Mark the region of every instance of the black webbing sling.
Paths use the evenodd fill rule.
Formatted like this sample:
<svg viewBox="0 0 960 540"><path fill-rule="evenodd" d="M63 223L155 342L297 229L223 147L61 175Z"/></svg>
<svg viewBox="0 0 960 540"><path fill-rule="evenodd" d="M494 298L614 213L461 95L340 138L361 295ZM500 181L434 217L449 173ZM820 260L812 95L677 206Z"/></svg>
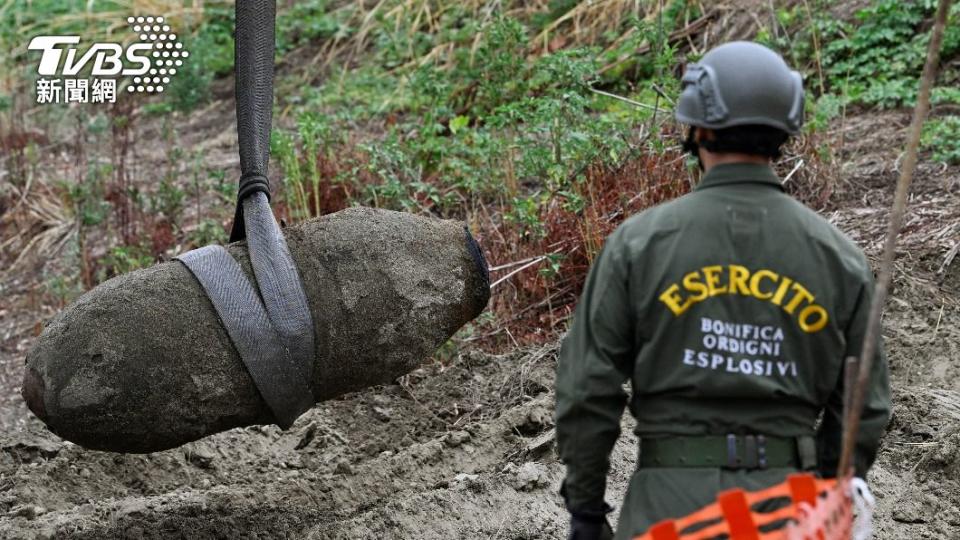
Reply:
<svg viewBox="0 0 960 540"><path fill-rule="evenodd" d="M237 0L236 5L235 63L235 92L241 173L236 211L230 241L245 240L260 294L245 276L239 265L222 246L205 246L177 257L194 275L210 299L257 388L281 428L285 429L314 404L310 387L315 346L313 322L300 278L269 203L270 190L267 169L272 118L276 0Z"/></svg>

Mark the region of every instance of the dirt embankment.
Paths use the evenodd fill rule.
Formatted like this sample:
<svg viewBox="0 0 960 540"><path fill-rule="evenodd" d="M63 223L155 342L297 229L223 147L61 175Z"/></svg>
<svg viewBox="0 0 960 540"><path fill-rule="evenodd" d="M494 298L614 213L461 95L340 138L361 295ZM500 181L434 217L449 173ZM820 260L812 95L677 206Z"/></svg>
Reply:
<svg viewBox="0 0 960 540"><path fill-rule="evenodd" d="M16 394L24 351L31 344L29 316L37 317L41 307L31 312L8 312L0 324L3 409L0 413L0 538L460 538L563 539L567 516L556 493L563 471L552 447L552 394L555 346L498 356L465 349L447 364L433 363L391 385L371 389L321 404L285 433L271 427L234 430L173 450L147 455L124 455L88 451L57 439L28 414ZM884 329L895 390L895 412L870 484L879 501L876 523L880 539L960 539L960 344L960 260L947 264L949 251L960 239L960 170L923 163L918 173ZM852 116L844 124L841 180L828 217L860 243L874 259L878 258L908 113ZM617 503L632 467L636 442L625 419L625 433L616 449L609 500Z"/></svg>
<svg viewBox="0 0 960 540"><path fill-rule="evenodd" d="M894 412L876 467L871 471L870 483L878 501L877 538L887 539L925 538L960 539L960 348L960 260L953 259L960 241L960 169L927 162L919 164L911 194L905 227L900 240L893 287L884 317L884 335L894 391ZM861 115L848 120L844 137L847 143L843 153L845 191L833 211L826 214L863 247L875 262L879 257L910 116L908 112Z"/></svg>

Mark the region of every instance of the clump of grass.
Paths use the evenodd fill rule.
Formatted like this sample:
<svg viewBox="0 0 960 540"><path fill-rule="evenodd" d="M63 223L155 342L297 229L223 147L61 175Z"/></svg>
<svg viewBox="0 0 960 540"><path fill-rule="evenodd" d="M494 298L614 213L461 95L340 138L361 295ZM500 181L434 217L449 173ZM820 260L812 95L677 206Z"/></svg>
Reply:
<svg viewBox="0 0 960 540"><path fill-rule="evenodd" d="M931 151L933 159L944 163L955 164L960 164L960 116L954 115L948 115L931 119L925 124L921 142L923 147Z"/></svg>

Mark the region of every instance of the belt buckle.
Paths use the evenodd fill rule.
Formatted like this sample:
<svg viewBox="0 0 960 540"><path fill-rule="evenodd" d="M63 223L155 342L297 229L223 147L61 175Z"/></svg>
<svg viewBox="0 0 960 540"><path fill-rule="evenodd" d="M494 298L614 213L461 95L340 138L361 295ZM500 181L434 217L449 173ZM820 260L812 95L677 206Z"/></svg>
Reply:
<svg viewBox="0 0 960 540"><path fill-rule="evenodd" d="M765 469L769 466L766 445L766 438L762 435L746 435L742 437L742 455L738 450L738 436L734 434L728 434L726 437L726 468L733 469L744 469L748 470L761 469Z"/></svg>
<svg viewBox="0 0 960 540"><path fill-rule="evenodd" d="M748 470L750 470L758 468L759 455L757 441L755 435L746 435L744 438L744 452L743 467Z"/></svg>

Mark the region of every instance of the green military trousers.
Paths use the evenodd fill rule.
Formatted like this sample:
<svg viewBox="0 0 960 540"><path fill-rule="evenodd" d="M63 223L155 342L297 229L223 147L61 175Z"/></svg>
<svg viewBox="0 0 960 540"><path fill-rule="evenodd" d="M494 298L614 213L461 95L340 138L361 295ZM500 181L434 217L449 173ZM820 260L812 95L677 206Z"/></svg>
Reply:
<svg viewBox="0 0 960 540"><path fill-rule="evenodd" d="M793 468L775 468L760 470L731 470L716 468L676 468L642 467L635 471L630 481L627 493L623 502L614 540L629 540L646 532L648 528L662 520L681 518L715 502L718 494L726 489L739 488L749 491L758 491L785 481L787 476L799 471Z"/></svg>

